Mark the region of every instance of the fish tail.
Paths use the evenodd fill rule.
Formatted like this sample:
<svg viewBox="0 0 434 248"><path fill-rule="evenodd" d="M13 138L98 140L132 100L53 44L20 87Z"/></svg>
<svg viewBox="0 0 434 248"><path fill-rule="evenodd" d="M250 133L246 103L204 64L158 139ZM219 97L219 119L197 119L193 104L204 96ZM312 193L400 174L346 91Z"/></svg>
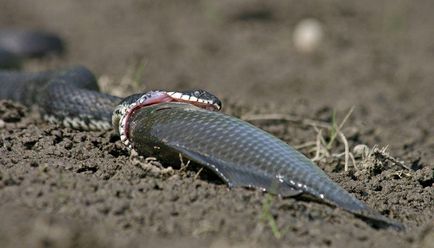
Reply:
<svg viewBox="0 0 434 248"><path fill-rule="evenodd" d="M327 200L333 204L351 213L352 213L371 224L373 226L377 228L386 228L390 227L396 230L400 231L405 229L404 225L396 221L386 217L382 215L377 211L371 208L367 205L337 185L337 189L336 187L332 192L332 194L328 194Z"/></svg>

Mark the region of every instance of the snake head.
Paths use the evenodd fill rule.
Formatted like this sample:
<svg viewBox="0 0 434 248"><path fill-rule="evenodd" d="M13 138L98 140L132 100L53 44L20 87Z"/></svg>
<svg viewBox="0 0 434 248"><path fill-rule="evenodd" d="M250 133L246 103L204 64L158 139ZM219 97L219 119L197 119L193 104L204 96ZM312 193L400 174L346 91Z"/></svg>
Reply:
<svg viewBox="0 0 434 248"><path fill-rule="evenodd" d="M198 107L213 111L218 111L221 109L222 105L221 101L217 97L210 93L204 90L198 89L194 90L180 91L179 92L171 91L166 92L168 95L172 97L174 101L179 102L183 102L192 104Z"/></svg>
<svg viewBox="0 0 434 248"><path fill-rule="evenodd" d="M173 91L151 91L144 93L131 95L122 100L120 104L115 109L112 116L112 124L116 132L120 135L121 141L131 148L128 134L128 124L129 118L134 111L144 107L161 103L172 102L180 102L189 103L195 106L212 111L218 111L221 109L222 105L221 101L214 95L204 90L196 89L198 90L181 91L177 92Z"/></svg>

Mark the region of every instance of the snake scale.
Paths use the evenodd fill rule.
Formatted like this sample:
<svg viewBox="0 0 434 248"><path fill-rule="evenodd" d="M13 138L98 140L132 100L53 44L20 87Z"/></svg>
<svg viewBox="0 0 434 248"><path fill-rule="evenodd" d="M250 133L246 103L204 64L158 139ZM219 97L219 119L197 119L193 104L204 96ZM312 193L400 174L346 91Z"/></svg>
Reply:
<svg viewBox="0 0 434 248"><path fill-rule="evenodd" d="M122 98L99 92L96 80L92 73L82 66L76 66L65 69L31 73L18 71L4 70L0 72L0 99L8 99L20 102L28 106L38 105L42 115L46 120L77 129L92 130L109 129L114 128L125 145L143 155L153 155L162 160L176 159L180 154L192 161L208 168L221 178L230 187L245 187L256 188L283 196L293 196L303 193L308 194L348 211L378 227L392 227L399 230L403 229L403 225L382 215L357 199L334 182L316 165L302 154L284 142L268 133L246 122L219 112L222 104L217 97L204 90L195 90L180 92L157 90ZM8 68L16 66L25 57L38 56L47 53L59 53L64 48L61 40L54 35L41 32L8 31L0 32L0 66Z"/></svg>

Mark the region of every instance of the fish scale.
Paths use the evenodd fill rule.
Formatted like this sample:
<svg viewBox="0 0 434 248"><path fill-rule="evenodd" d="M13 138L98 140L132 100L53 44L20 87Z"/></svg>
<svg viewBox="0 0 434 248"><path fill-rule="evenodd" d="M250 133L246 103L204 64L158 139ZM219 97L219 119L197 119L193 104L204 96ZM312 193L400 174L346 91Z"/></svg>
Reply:
<svg viewBox="0 0 434 248"><path fill-rule="evenodd" d="M162 103L139 109L132 114L129 124L129 137L134 147L140 154L156 156L162 160L167 159L171 160L179 154L214 171L219 176L230 186L240 186L257 188L285 196L295 195L301 192L310 194L347 211L376 222L397 228L402 228L401 224L395 222L381 215L353 196L331 180L320 168L302 154L281 140L266 132L242 120L221 113L209 111L184 103Z"/></svg>

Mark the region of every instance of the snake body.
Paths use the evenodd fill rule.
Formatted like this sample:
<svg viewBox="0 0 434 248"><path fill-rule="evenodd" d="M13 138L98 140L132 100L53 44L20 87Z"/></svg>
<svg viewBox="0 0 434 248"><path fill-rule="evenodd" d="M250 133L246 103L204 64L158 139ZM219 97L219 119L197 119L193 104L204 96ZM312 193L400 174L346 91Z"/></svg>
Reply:
<svg viewBox="0 0 434 248"><path fill-rule="evenodd" d="M284 196L290 196L306 193L374 222L380 226L390 226L402 230L402 225L383 216L360 201L331 180L317 165L281 140L248 123L233 117L217 112L221 107L221 102L214 95L202 90L196 90L183 92L155 91L132 95L124 99L99 92L95 77L84 67L77 66L66 69L35 73L19 72L0 72L0 99L9 99L21 102L27 105L38 105L45 119L67 126L80 129L109 129L113 127L119 134L121 139L127 146L136 150L142 155L158 156L162 160L171 159L180 154L193 161L210 169L231 187L250 187L264 190Z"/></svg>
<svg viewBox="0 0 434 248"><path fill-rule="evenodd" d="M120 102L121 98L99 92L96 80L92 73L82 66L76 66L66 69L34 73L24 72L0 72L0 80L1 84L0 99L8 99L23 103L27 106L37 105L39 108L44 119L51 122L62 124L63 126L86 130L107 130L111 129L111 120L112 112L116 105Z"/></svg>
<svg viewBox="0 0 434 248"><path fill-rule="evenodd" d="M111 119L112 111L121 98L98 92L99 88L93 73L81 66L74 66L69 68L39 72L25 72L9 69L18 67L23 59L63 53L64 45L61 39L55 35L47 32L9 29L10 30L0 30L0 68L4 68L0 73L0 99L8 99L22 103L27 106L38 105L42 115L46 120L79 129L98 130L111 128Z"/></svg>
<svg viewBox="0 0 434 248"><path fill-rule="evenodd" d="M23 59L35 57L41 57L53 54L58 55L64 53L64 43L59 37L51 33L43 31L35 31L15 29L0 29L0 69L14 69L19 68Z"/></svg>
<svg viewBox="0 0 434 248"><path fill-rule="evenodd" d="M99 88L95 77L89 70L82 66L72 66L68 68L36 72L27 72L8 70L0 71L0 99L6 99L16 101L28 106L37 105L44 119L50 122L77 129L86 130L112 130L112 121L113 111L123 98L99 92ZM17 62L30 57L38 57L50 54L60 54L63 50L63 44L60 38L52 34L46 32L14 30L0 30L0 68L10 68L15 66ZM173 101L188 102L200 105L210 106L210 108L217 109L221 108L221 102L217 97L203 90L192 90L180 92L167 92ZM144 94L136 94L127 98L133 101ZM121 108L118 108L114 116L120 115Z"/></svg>

